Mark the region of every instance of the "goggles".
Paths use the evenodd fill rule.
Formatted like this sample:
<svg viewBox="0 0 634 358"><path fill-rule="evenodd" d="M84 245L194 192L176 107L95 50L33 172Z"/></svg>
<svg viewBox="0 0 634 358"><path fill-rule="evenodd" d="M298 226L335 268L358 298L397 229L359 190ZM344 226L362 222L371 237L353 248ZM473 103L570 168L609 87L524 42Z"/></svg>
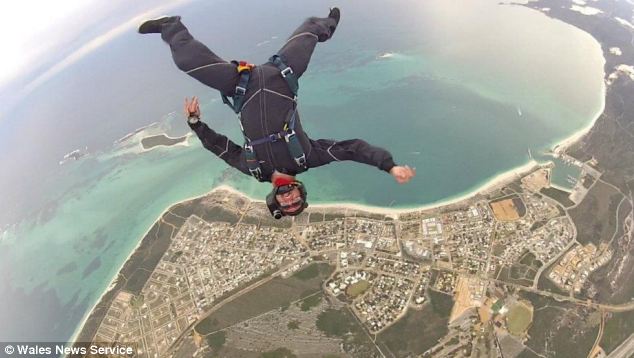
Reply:
<svg viewBox="0 0 634 358"><path fill-rule="evenodd" d="M308 205L306 201L307 196L307 192L302 182L296 180L295 182L277 187L276 187L267 195L266 202L268 208L271 214L275 219L279 219L285 216L295 216L300 214ZM296 188L299 190L300 196L297 200L292 203L284 205L280 204L275 196L290 192ZM298 208L291 212L287 209Z"/></svg>

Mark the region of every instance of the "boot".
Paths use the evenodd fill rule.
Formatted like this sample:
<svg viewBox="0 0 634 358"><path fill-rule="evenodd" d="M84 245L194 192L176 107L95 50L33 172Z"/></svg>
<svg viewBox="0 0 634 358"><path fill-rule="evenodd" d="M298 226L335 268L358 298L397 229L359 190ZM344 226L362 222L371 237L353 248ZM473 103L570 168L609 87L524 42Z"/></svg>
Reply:
<svg viewBox="0 0 634 358"><path fill-rule="evenodd" d="M177 21L181 18L178 16L162 16L157 18L144 21L138 28L138 32L141 34L157 33L161 33L162 27L165 24L171 22Z"/></svg>

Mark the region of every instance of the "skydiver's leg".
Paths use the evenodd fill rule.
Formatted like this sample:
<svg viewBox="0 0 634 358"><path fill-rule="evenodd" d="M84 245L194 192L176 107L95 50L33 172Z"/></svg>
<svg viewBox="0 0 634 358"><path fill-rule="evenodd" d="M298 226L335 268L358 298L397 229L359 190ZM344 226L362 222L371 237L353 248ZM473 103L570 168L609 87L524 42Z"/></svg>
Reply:
<svg viewBox="0 0 634 358"><path fill-rule="evenodd" d="M193 38L186 27L182 23L179 17L172 17L160 26L161 37L170 47L173 59L178 68L204 84L218 90L222 93L229 95L233 94L239 78L235 65L224 60L218 56L202 43Z"/></svg>
<svg viewBox="0 0 634 358"><path fill-rule="evenodd" d="M305 20L303 24L296 29L278 53L283 57L287 65L291 67L297 78L298 78L305 72L317 42L323 42L329 39L336 29L339 19L339 8L333 8L330 12L329 16L324 18L312 17Z"/></svg>

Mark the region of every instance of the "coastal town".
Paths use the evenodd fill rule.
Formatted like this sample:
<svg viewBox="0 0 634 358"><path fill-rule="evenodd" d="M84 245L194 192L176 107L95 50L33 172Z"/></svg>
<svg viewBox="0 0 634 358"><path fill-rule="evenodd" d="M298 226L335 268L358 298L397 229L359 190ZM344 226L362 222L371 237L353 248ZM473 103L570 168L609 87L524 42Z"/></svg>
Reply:
<svg viewBox="0 0 634 358"><path fill-rule="evenodd" d="M424 310L430 300L430 293L444 295L453 303L448 321L450 327L462 327L456 339L438 345L429 351L453 351L467 344L468 338L484 325L491 324L500 334L513 336L521 342L530 323L530 318L519 325L514 321L519 312L531 312L530 304L513 293L524 289L539 293L538 282L542 275L565 294L579 293L589 275L607 262L611 256L610 249L577 243L575 228L564 207L556 200L540 192L549 185L549 168L538 167L522 177L515 178L485 195L480 195L462 202L428 210L368 212L357 208L312 208L291 222L289 227L279 227L270 221L252 221L256 217L265 213L260 203L250 201L234 192L222 189L211 193L210 203L233 212L237 221L206 220L194 214L180 218L183 222L138 294L122 290L118 292L97 329L93 340L97 342L135 342L141 357L156 357L169 355L188 341L195 343L195 355L213 349L196 328L221 305L249 292L245 287L273 278L288 279L316 263L327 263L333 271L320 283L322 295L339 306L347 307L369 335L376 336L389 329L411 311ZM313 332L321 340L329 339L325 333Z"/></svg>

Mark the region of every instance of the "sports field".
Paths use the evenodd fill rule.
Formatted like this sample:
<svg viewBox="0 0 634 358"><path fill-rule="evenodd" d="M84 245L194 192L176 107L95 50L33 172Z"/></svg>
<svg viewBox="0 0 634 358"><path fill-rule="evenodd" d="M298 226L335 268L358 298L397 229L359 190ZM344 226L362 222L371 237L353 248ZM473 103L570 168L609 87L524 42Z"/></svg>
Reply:
<svg viewBox="0 0 634 358"><path fill-rule="evenodd" d="M361 294L367 290L370 286L369 282L365 280L361 280L349 286L346 290L347 295L353 298Z"/></svg>
<svg viewBox="0 0 634 358"><path fill-rule="evenodd" d="M510 308L507 317L507 327L510 333L516 336L520 336L524 335L527 330L532 322L533 314L533 308L522 302L518 302Z"/></svg>
<svg viewBox="0 0 634 358"><path fill-rule="evenodd" d="M520 216L513 202L513 199L509 198L501 201L493 202L490 205L496 218L501 221L510 221L519 219Z"/></svg>

